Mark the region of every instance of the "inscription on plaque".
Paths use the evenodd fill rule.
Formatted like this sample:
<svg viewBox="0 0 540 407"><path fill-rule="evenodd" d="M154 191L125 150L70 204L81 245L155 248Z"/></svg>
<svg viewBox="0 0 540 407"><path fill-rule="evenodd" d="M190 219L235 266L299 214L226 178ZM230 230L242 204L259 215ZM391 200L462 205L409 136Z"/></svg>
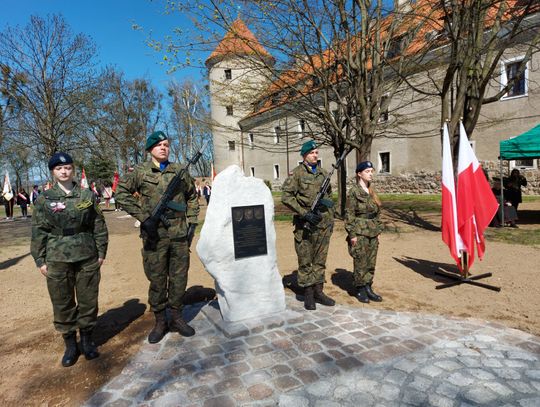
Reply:
<svg viewBox="0 0 540 407"><path fill-rule="evenodd" d="M256 256L267 255L267 247L264 210L264 205L256 205L252 206L231 207L232 215L233 235L235 259L239 259Z"/></svg>

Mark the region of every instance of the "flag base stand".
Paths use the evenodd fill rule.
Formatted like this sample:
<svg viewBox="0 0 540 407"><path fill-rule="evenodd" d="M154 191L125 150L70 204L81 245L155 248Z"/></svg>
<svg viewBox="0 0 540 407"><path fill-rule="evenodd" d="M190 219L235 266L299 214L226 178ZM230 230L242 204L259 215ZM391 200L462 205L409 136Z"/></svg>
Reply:
<svg viewBox="0 0 540 407"><path fill-rule="evenodd" d="M451 274L440 268L434 272L436 274L456 281L442 284L435 287L437 289L442 289L451 287L463 284L468 284L473 285L495 291L500 292L502 288L495 286L476 281L484 278L491 277L493 273L487 273L476 275L470 275L468 267L468 256L466 252L463 252L461 259L462 268L463 272L458 275L454 274Z"/></svg>

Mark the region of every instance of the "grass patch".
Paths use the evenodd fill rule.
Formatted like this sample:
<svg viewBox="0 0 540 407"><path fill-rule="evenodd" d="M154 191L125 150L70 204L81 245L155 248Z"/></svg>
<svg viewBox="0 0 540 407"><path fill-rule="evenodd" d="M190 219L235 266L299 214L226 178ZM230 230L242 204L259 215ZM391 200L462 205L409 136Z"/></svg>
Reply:
<svg viewBox="0 0 540 407"><path fill-rule="evenodd" d="M441 195L399 194L380 194L379 196L383 204L383 209L398 210L408 212L440 212L441 208Z"/></svg>
<svg viewBox="0 0 540 407"><path fill-rule="evenodd" d="M292 222L293 218L293 215L291 214L275 214L274 219L274 221L285 222Z"/></svg>
<svg viewBox="0 0 540 407"><path fill-rule="evenodd" d="M540 201L540 195L524 195L522 196L523 202L535 202Z"/></svg>
<svg viewBox="0 0 540 407"><path fill-rule="evenodd" d="M531 246L540 245L540 229L517 229L505 227L506 228L490 228L485 231L485 236L487 240L502 242L512 244L527 245Z"/></svg>

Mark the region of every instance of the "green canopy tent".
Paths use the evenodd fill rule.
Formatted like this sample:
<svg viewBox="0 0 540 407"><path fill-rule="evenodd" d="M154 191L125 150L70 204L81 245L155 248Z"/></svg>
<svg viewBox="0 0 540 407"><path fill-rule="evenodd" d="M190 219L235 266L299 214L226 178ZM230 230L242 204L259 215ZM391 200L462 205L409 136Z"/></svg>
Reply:
<svg viewBox="0 0 540 407"><path fill-rule="evenodd" d="M540 158L540 124L520 135L510 139L500 141L500 178L502 183L503 175L503 171L502 160L519 160ZM501 194L501 206L504 205L503 194ZM504 211L502 211L502 223L504 226Z"/></svg>

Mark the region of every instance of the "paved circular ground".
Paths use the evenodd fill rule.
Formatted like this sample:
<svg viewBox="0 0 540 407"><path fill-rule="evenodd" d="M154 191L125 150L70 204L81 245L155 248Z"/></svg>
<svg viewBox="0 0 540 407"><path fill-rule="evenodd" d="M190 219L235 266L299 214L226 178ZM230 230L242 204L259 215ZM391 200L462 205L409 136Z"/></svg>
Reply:
<svg viewBox="0 0 540 407"><path fill-rule="evenodd" d="M533 407L540 406L540 338L526 333L489 322L424 314L375 310L368 307L317 307L317 311L307 312L293 296L287 296L289 313L236 325L232 331L219 330L206 310L212 305L202 304L186 307L183 314L197 331L197 336L186 339L172 332L159 344L144 343L140 353L124 368L121 374L108 383L86 402L87 406L248 406L325 406L510 406Z"/></svg>

